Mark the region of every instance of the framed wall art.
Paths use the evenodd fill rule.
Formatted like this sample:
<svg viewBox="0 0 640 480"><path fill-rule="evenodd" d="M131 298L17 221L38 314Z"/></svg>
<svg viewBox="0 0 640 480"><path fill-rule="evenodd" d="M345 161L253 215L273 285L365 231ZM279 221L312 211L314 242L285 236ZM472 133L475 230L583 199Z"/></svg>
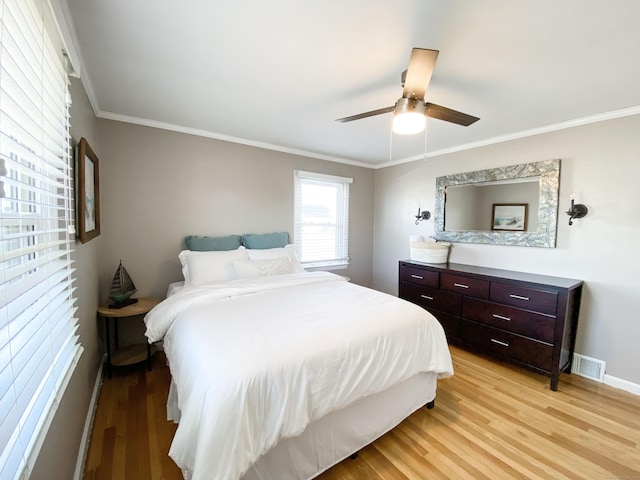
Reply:
<svg viewBox="0 0 640 480"><path fill-rule="evenodd" d="M491 228L494 231L526 231L527 225L527 216L528 204L523 203L521 204L493 204L493 208Z"/></svg>
<svg viewBox="0 0 640 480"><path fill-rule="evenodd" d="M100 206L99 183L99 163L98 158L84 137L82 137L78 145L77 152L77 220L78 228L77 235L81 243L85 243L100 235Z"/></svg>

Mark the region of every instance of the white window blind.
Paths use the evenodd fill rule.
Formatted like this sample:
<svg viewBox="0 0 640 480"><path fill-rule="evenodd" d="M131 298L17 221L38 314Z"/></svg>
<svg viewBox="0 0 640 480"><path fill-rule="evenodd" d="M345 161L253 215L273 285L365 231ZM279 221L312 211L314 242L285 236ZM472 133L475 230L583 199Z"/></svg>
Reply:
<svg viewBox="0 0 640 480"><path fill-rule="evenodd" d="M298 255L302 264L306 267L334 267L345 266L349 263L348 250L349 210L349 186L353 180L349 178L326 175L302 171L294 171L294 241Z"/></svg>
<svg viewBox="0 0 640 480"><path fill-rule="evenodd" d="M63 57L46 2L42 0L0 0L0 212L0 456L0 479L27 478L63 391L82 350L77 340L71 253L73 242L72 176L68 109L70 101Z"/></svg>

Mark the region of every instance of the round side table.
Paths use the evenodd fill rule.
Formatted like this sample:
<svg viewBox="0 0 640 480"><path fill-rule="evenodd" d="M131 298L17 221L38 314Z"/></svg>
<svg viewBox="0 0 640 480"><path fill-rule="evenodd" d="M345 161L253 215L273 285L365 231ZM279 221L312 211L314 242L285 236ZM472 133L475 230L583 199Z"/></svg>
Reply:
<svg viewBox="0 0 640 480"><path fill-rule="evenodd" d="M147 370L151 372L151 346L148 342L136 344L119 349L118 340L118 323L122 320L130 320L133 318L143 316L159 303L161 299L146 297L141 297L136 303L120 308L111 308L105 305L98 308L98 316L104 320L105 330L107 361L107 368L108 378L112 378L112 367L135 364L147 360ZM115 350L111 352L111 341L110 326L111 320L113 321Z"/></svg>

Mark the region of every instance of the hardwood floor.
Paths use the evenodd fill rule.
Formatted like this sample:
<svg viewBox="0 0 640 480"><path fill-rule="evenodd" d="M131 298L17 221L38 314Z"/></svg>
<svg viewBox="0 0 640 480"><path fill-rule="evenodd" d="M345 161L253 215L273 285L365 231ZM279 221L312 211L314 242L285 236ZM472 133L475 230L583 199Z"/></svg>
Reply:
<svg viewBox="0 0 640 480"><path fill-rule="evenodd" d="M166 403L170 380L169 372L163 353L156 353L152 359L152 372L146 372L146 363L113 369L112 379L104 379L100 393L86 461L84 479L89 480L107 479L120 480L178 480L182 479L180 471L167 454L171 442L177 426L166 420Z"/></svg>
<svg viewBox="0 0 640 480"><path fill-rule="evenodd" d="M347 459L318 477L322 480L404 479L595 479L640 479L640 397L573 375L562 375L557 392L550 392L548 378L451 347L455 372L453 377L439 382L435 409L422 408L390 432L359 452L357 459ZM113 379L105 379L100 395L85 468L85 479L170 480L182 478L179 470L167 455L176 426L165 420L169 374L162 354L155 354L152 372L146 372L143 364L114 370Z"/></svg>

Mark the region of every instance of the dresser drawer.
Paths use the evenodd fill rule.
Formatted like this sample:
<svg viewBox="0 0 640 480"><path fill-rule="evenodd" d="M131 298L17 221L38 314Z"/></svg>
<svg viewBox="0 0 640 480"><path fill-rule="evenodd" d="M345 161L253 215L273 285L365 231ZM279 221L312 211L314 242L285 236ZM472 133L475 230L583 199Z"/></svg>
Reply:
<svg viewBox="0 0 640 480"><path fill-rule="evenodd" d="M535 289L496 282L492 282L490 289L490 300L500 303L532 311L555 315L557 306L557 293L552 291Z"/></svg>
<svg viewBox="0 0 640 480"><path fill-rule="evenodd" d="M403 281L438 288L439 284L439 273L401 265L400 268L400 280Z"/></svg>
<svg viewBox="0 0 640 480"><path fill-rule="evenodd" d="M554 344L555 326L555 318L550 316L493 303L491 302L466 297L463 299L462 316L467 319L522 335L551 344Z"/></svg>
<svg viewBox="0 0 640 480"><path fill-rule="evenodd" d="M440 281L440 288L449 291L478 298L485 299L489 299L489 290L490 282L485 280L480 280L462 276L447 274L442 273Z"/></svg>
<svg viewBox="0 0 640 480"><path fill-rule="evenodd" d="M436 310L458 316L460 316L461 310L462 296L436 289L421 286L406 282L400 282L400 297L406 299L423 307L429 310Z"/></svg>
<svg viewBox="0 0 640 480"><path fill-rule="evenodd" d="M461 327L462 339L464 342L501 357L515 360L519 362L527 364L548 372L552 371L552 365L553 347L543 343L473 322L462 320Z"/></svg>

